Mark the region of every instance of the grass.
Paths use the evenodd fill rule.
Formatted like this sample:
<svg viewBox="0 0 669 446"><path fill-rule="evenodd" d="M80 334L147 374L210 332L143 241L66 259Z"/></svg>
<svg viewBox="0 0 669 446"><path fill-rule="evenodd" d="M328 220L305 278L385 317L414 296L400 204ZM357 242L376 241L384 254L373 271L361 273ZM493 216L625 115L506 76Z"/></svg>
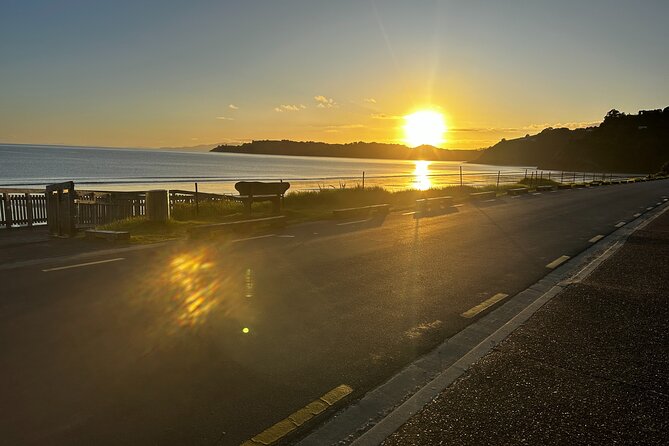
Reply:
<svg viewBox="0 0 669 446"><path fill-rule="evenodd" d="M405 210L413 208L417 199L444 196L452 196L455 202L463 202L471 192L498 190L494 185L480 187L464 186L453 186L430 189L424 191L412 190L390 191L381 187L326 189L318 191L300 191L287 194L284 199L283 213L287 216L289 222L294 223L330 219L334 209L357 207L375 204L387 203L395 210ZM173 208L170 220L166 223L150 222L144 217L122 220L99 227L104 230L130 231L132 241L136 243L149 243L185 237L189 228L197 225L262 217L271 215L271 202L253 203L252 217L247 216L242 202L227 200L211 202L201 202L196 210L195 204L176 203ZM525 185L524 180L519 184L506 184L500 186L499 191ZM556 184L545 179L541 184Z"/></svg>

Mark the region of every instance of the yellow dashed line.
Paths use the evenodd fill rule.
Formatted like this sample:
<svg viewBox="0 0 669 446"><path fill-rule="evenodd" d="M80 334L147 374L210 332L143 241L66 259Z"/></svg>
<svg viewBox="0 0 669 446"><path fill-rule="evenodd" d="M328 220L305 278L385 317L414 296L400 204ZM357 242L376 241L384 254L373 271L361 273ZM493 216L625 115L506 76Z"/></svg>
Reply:
<svg viewBox="0 0 669 446"><path fill-rule="evenodd" d="M470 318L474 316L488 308L498 302L508 297L509 294L499 293L486 300L480 304L461 314L461 316L466 318Z"/></svg>
<svg viewBox="0 0 669 446"><path fill-rule="evenodd" d="M546 266L547 268L552 269L556 268L562 264L563 263L570 259L570 257L565 255L563 255L547 265Z"/></svg>
<svg viewBox="0 0 669 446"><path fill-rule="evenodd" d="M328 392L292 414L255 436L251 439L244 442L241 446L247 446L270 445L278 441L303 424L323 412L329 407L340 401L354 391L350 386L343 384Z"/></svg>

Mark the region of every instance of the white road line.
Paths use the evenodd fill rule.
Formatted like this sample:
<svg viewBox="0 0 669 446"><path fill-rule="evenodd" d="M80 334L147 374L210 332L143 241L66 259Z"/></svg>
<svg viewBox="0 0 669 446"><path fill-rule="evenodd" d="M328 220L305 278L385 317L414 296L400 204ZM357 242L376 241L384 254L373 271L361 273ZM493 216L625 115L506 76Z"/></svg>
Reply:
<svg viewBox="0 0 669 446"><path fill-rule="evenodd" d="M632 215L634 216L633 217L637 218L642 215L640 214L642 213L636 213Z"/></svg>
<svg viewBox="0 0 669 446"><path fill-rule="evenodd" d="M483 203L495 202L497 200L495 199L490 199L481 201Z"/></svg>
<svg viewBox="0 0 669 446"><path fill-rule="evenodd" d="M125 260L125 258L113 258L115 259L110 259L98 261L84 263L78 264L59 267L50 268L41 270L44 272L47 272L63 270L81 267L83 267L101 264Z"/></svg>
<svg viewBox="0 0 669 446"><path fill-rule="evenodd" d="M460 204L456 204L452 206L454 207L462 207L465 205L461 203Z"/></svg>
<svg viewBox="0 0 669 446"><path fill-rule="evenodd" d="M508 294L502 293L498 293L476 306L472 308L461 314L462 317L469 318L473 317L496 303L508 297Z"/></svg>
<svg viewBox="0 0 669 446"><path fill-rule="evenodd" d="M346 222L338 223L337 226L342 226L354 224L365 223L371 220L368 219L364 219L366 220L362 220Z"/></svg>
<svg viewBox="0 0 669 446"><path fill-rule="evenodd" d="M404 216L413 215L417 213L418 212L412 211L411 212L407 212L400 214Z"/></svg>
<svg viewBox="0 0 669 446"><path fill-rule="evenodd" d="M546 268L553 269L557 268L559 266L563 263L570 259L570 256L563 255L547 265L546 264Z"/></svg>
<svg viewBox="0 0 669 446"><path fill-rule="evenodd" d="M595 243L604 238L604 235L598 235L596 236L595 236L588 241L591 243Z"/></svg>
<svg viewBox="0 0 669 446"><path fill-rule="evenodd" d="M646 210L649 211L653 209L652 205L651 207L647 207Z"/></svg>
<svg viewBox="0 0 669 446"><path fill-rule="evenodd" d="M623 221L620 222L615 225L616 228L619 228L625 225L627 223Z"/></svg>
<svg viewBox="0 0 669 446"><path fill-rule="evenodd" d="M240 239L232 240L231 243L236 243L240 242L247 241L262 239L266 238L273 237L276 235L274 234L268 234L266 235L258 236Z"/></svg>
<svg viewBox="0 0 669 446"><path fill-rule="evenodd" d="M276 237L281 238L295 238L295 235L276 235Z"/></svg>
<svg viewBox="0 0 669 446"><path fill-rule="evenodd" d="M542 193L538 192L533 193L531 194L537 196L538 195L542 195Z"/></svg>
<svg viewBox="0 0 669 446"><path fill-rule="evenodd" d="M660 206L662 203L663 202L660 202L656 203L656 206Z"/></svg>

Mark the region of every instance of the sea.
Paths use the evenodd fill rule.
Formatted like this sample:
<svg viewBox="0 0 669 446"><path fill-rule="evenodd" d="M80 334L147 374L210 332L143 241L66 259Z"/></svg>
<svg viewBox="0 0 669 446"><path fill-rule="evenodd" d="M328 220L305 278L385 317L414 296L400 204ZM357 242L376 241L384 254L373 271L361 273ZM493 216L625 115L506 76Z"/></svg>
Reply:
<svg viewBox="0 0 669 446"><path fill-rule="evenodd" d="M73 180L77 189L108 191L141 191L153 189L169 189L194 190L196 182L199 191L217 193L235 193L234 184L238 181L286 181L291 183L291 191L354 187L359 185L384 187L391 190L414 188L420 189L459 184L462 176L463 184L493 183L499 174L502 178L521 177L528 167L493 166L460 162L418 161L261 155L148 149L81 147L44 145L0 144L0 188L41 189L48 184Z"/></svg>

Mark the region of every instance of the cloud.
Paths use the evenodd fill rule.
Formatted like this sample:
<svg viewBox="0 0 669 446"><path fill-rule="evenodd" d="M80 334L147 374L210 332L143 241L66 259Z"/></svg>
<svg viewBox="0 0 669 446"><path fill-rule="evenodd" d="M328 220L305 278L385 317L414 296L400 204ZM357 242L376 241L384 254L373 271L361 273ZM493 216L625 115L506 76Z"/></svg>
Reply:
<svg viewBox="0 0 669 446"><path fill-rule="evenodd" d="M347 129L354 129L365 128L366 126L362 124L344 124L340 125L330 125L326 126L326 131L330 130Z"/></svg>
<svg viewBox="0 0 669 446"><path fill-rule="evenodd" d="M389 115L381 113L374 113L369 116L373 119L388 120L396 120L403 119L403 117L401 116Z"/></svg>
<svg viewBox="0 0 669 446"><path fill-rule="evenodd" d="M229 104L228 107L229 109L233 110L237 110L240 108L234 104Z"/></svg>
<svg viewBox="0 0 669 446"><path fill-rule="evenodd" d="M314 96L314 99L317 103L317 107L322 108L329 108L336 107L338 104L331 98L326 97L321 95L316 95L318 96Z"/></svg>
<svg viewBox="0 0 669 446"><path fill-rule="evenodd" d="M290 104L286 105L285 104L274 108L274 111L279 112L294 112L302 110L307 108L304 104L294 105Z"/></svg>
<svg viewBox="0 0 669 446"><path fill-rule="evenodd" d="M216 119L226 121L232 121L235 119L233 118L223 116L219 116L217 117L216 118Z"/></svg>
<svg viewBox="0 0 669 446"><path fill-rule="evenodd" d="M376 99L372 98L365 98L363 101L367 103L377 104L375 103L377 103Z"/></svg>

